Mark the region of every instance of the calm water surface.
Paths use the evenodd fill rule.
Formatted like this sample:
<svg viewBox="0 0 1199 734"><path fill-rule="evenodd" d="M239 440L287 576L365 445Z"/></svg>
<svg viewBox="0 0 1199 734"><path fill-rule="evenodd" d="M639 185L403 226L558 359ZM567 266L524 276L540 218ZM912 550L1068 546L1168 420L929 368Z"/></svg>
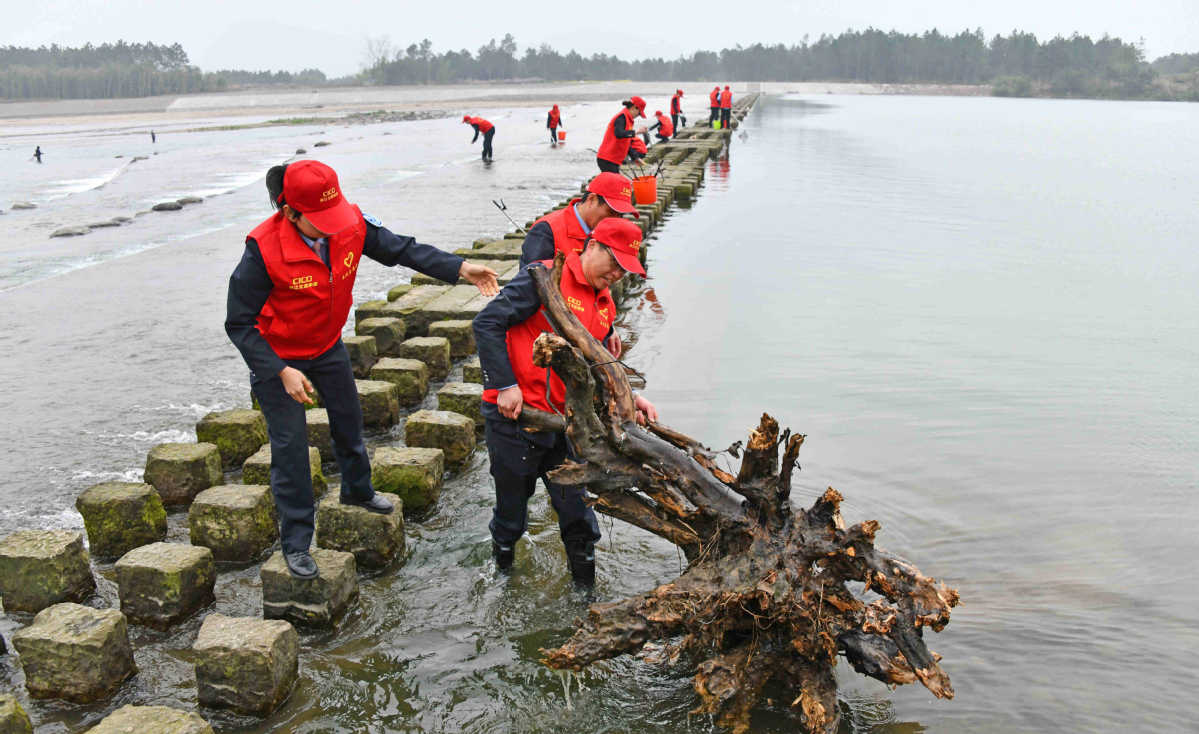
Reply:
<svg viewBox="0 0 1199 734"><path fill-rule="evenodd" d="M841 669L846 732L1191 731L1196 717L1190 657L1198 647L1195 578L1199 399L1193 385L1199 361L1196 231L1199 107L1189 105L895 97L776 97L765 99L744 125L729 160L714 161L695 209L675 212L650 249L650 279L624 324L637 339L629 362L649 374L648 392L670 424L720 447L743 437L763 410L807 435L796 501L808 503L830 484L846 495L846 520L880 519L880 543L961 590L964 604L932 643L958 690L954 701L938 701L916 686L894 690ZM10 457L0 468L0 533L31 525L80 527L71 498L95 480L139 477L146 450L157 441L194 439L193 422L206 411L246 403L245 367L220 330L225 283L247 230L265 215L260 170L319 138L334 141L320 156L338 169L349 195L396 229L451 248L505 229L487 200L501 196L525 218L547 207L592 172L587 144L610 115L610 102L565 109L573 146L554 151L542 142L542 110L484 109L498 125L495 166L483 170L453 119L347 129L339 126L165 135L153 155L93 189L83 185L144 143L141 129L60 132L96 163L0 192L44 204L33 213L9 212L3 222L18 234L0 249L0 375L9 392L0 441ZM338 632L305 636L301 684L282 711L261 723L215 713L218 729L250 732L712 732L710 722L686 715L695 703L686 666L665 670L622 658L589 673L567 707L560 679L538 663L538 648L563 641L587 602L570 591L555 524L539 494L529 543L519 545L516 575L502 582L490 564L486 526L491 489L482 451L467 471L450 481L435 514L408 524L410 558L402 569L363 579L361 607ZM200 623L195 619L167 636L134 628L141 674L107 707L30 704L40 732L78 732L123 702L196 705L188 648ZM675 548L645 533L603 520L598 597L609 600L648 589L680 571ZM110 216L199 189L228 191L195 208L69 241L44 239L73 215ZM216 611L259 615L257 568L221 574ZM364 265L357 298L373 298L407 275ZM795 721L768 708L755 719L757 732L792 732ZM0 659L0 686L21 690L19 665ZM19 129L0 141L0 156L28 155ZM185 541L185 517L174 516L171 535ZM113 604L115 587L102 579L102 598ZM3 617L6 637L24 621Z"/></svg>

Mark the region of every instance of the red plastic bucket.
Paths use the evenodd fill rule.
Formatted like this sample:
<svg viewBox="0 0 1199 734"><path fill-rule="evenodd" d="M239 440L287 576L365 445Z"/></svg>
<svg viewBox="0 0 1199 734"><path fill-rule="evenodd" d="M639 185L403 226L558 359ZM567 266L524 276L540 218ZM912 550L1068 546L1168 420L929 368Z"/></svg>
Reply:
<svg viewBox="0 0 1199 734"><path fill-rule="evenodd" d="M557 133L559 142L566 142L566 130L559 130Z"/></svg>
<svg viewBox="0 0 1199 734"><path fill-rule="evenodd" d="M641 205L653 203L657 198L657 179L653 176L643 176L632 179L633 189L633 197L636 204Z"/></svg>

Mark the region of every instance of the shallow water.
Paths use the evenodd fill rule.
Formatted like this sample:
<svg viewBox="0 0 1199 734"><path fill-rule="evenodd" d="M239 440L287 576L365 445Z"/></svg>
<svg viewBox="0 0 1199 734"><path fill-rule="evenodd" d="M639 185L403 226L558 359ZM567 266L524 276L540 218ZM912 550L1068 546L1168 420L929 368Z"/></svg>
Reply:
<svg viewBox="0 0 1199 734"><path fill-rule="evenodd" d="M807 503L830 484L846 495L846 520L880 519L880 544L960 589L964 602L945 631L931 639L959 695L944 702L911 685L894 691L842 669L846 731L1190 731L1195 715L1187 655L1197 647L1193 558L1199 400L1191 384L1199 364L1193 172L1199 162L1199 108L1187 105L897 97L776 97L748 117L728 160L713 162L696 207L674 212L649 251L650 281L624 322L637 338L629 363L645 372L665 422L720 447L742 438L764 409L808 436L795 498ZM611 103L564 107L571 141L561 150L543 143L543 110L474 108L497 123L496 164L484 169L457 120L162 134L156 157L118 168L151 146L142 126L64 129L42 167L0 197L39 200L39 210L6 213L10 236L0 248L0 377L8 387L6 420L0 423L0 534L25 526L79 527L73 495L103 478L138 478L146 450L158 441L194 439L193 423L206 412L247 402L245 367L222 332L224 286L247 231L266 214L260 171L302 145L336 167L349 196L396 230L451 248L507 228L488 200L502 197L521 220L543 210L592 172L585 141L610 115ZM587 601L570 591L560 544L542 494L511 581L498 581L488 557L489 481L481 452L468 470L450 481L435 514L408 524L410 556L403 568L362 580L362 605L336 633L305 635L301 683L282 711L262 723L212 713L218 728L231 731L710 732L708 720L686 716L695 703L685 665L665 671L625 658L588 673L567 710L562 680L538 664L538 649L564 640ZM200 623L195 619L167 635L134 628L141 674L108 706L30 705L41 732L79 731L124 702L196 705L187 650ZM679 573L678 553L664 541L605 519L597 597L606 600L645 590ZM224 187L229 191L198 205L74 239L44 239L52 227L138 211L160 199ZM260 614L257 568L221 574L216 609L227 614ZM408 275L371 265L362 269L356 299L375 298ZM756 716L756 732L794 731L795 721L769 707ZM0 140L0 159L24 152L26 130L11 126ZM21 688L19 666L0 659L3 687ZM50 173L62 149L80 159ZM172 517L172 537L185 541L181 515ZM180 131L220 121L175 121ZM102 580L101 597L112 604L116 589ZM9 635L21 621L3 617L0 630Z"/></svg>

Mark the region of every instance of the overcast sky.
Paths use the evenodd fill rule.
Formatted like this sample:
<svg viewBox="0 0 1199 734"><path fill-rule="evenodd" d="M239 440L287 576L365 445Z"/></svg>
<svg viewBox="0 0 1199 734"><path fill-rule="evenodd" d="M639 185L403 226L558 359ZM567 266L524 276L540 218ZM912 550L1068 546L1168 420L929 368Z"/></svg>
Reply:
<svg viewBox="0 0 1199 734"><path fill-rule="evenodd" d="M400 49L427 36L438 50L476 48L511 31L521 49L547 43L561 51L604 52L627 58L651 56L675 57L698 49L715 50L740 43L797 43L804 37L869 27L916 33L933 27L950 32L981 27L988 36L1017 29L1032 31L1042 38L1079 32L1097 37L1106 33L1132 42L1142 38L1149 59L1173 52L1199 52L1199 0L805 0L736 0L732 2L675 2L671 0L649 0L640 3L581 0L443 0L437 1L375 0L0 0L5 23L0 24L0 45L38 46L45 44L76 45L119 40L181 43L195 64L206 70L225 68L288 70L316 67L333 77L355 72L362 66L367 38L386 36Z"/></svg>

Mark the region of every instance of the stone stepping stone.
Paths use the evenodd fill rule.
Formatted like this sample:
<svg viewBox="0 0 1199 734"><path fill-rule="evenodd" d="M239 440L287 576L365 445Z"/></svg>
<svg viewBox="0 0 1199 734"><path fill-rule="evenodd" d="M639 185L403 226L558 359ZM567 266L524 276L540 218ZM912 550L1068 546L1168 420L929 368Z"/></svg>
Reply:
<svg viewBox="0 0 1199 734"><path fill-rule="evenodd" d="M182 209L184 206L176 201L169 201L155 204L150 208L154 211L177 211Z"/></svg>
<svg viewBox="0 0 1199 734"><path fill-rule="evenodd" d="M481 409L483 388L482 384L471 382L454 382L446 384L437 391L438 408L442 411L446 411L463 415L468 417L474 421L476 434L482 434L484 427L484 421Z"/></svg>
<svg viewBox="0 0 1199 734"><path fill-rule="evenodd" d="M82 534L76 531L62 530L21 530L13 533L0 542L0 591L5 611L37 613L52 605L67 601L81 601L89 597L96 588Z"/></svg>
<svg viewBox="0 0 1199 734"><path fill-rule="evenodd" d="M305 417L308 442L309 446L317 448L323 462L327 463L335 460L329 420L327 410L322 408L307 411Z"/></svg>
<svg viewBox="0 0 1199 734"><path fill-rule="evenodd" d="M450 292L453 287L446 285L416 285L406 293L390 303L383 314L405 319L407 337L425 336L428 323L435 319L430 319L419 313L431 302Z"/></svg>
<svg viewBox="0 0 1199 734"><path fill-rule="evenodd" d="M388 305L389 301L383 300L371 300L358 305L355 309L355 324L368 319L386 317L382 310Z"/></svg>
<svg viewBox="0 0 1199 734"><path fill-rule="evenodd" d="M467 359L463 364L463 381L474 383L483 384L483 374L479 357L477 355Z"/></svg>
<svg viewBox="0 0 1199 734"><path fill-rule="evenodd" d="M214 587L216 576L213 551L206 547L172 543L158 542L128 551L115 565L121 610L131 622L164 630L214 601Z"/></svg>
<svg viewBox="0 0 1199 734"><path fill-rule="evenodd" d="M387 296L387 302L393 302L409 292L415 287L410 283L396 285L389 290Z"/></svg>
<svg viewBox="0 0 1199 734"><path fill-rule="evenodd" d="M399 409L398 390L396 386L390 382L377 380L364 380L360 379L355 381L362 411L364 426L374 428L389 428L399 422Z"/></svg>
<svg viewBox="0 0 1199 734"><path fill-rule="evenodd" d="M253 563L278 540L277 515L269 485L223 485L206 490L198 495L190 508L188 518L191 544L210 548L216 561L238 563Z"/></svg>
<svg viewBox="0 0 1199 734"><path fill-rule="evenodd" d="M88 730L86 734L214 734L213 727L197 713L164 706L147 706L127 705L118 709L105 718L96 726ZM7 734L1 725L0 733Z"/></svg>
<svg viewBox="0 0 1199 734"><path fill-rule="evenodd" d="M474 420L464 415L440 410L421 410L409 416L405 428L405 444L414 447L439 448L444 451L447 465L451 467L459 467L465 463L473 453L476 446L475 425Z"/></svg>
<svg viewBox="0 0 1199 734"><path fill-rule="evenodd" d="M450 367L450 343L445 337L413 337L401 343L398 350L400 357L420 360L428 366L430 378L436 380L444 379L448 375Z"/></svg>
<svg viewBox="0 0 1199 734"><path fill-rule="evenodd" d="M167 513L157 492L149 483L107 482L92 486L77 497L75 507L83 517L91 554L99 558L116 558L137 547L163 539L167 531Z"/></svg>
<svg viewBox="0 0 1199 734"><path fill-rule="evenodd" d="M465 320L447 320L430 323L428 330L429 337L444 337L449 341L451 358L460 359L474 354L476 350L472 322Z"/></svg>
<svg viewBox="0 0 1199 734"><path fill-rule="evenodd" d="M372 380L389 382L395 386L399 405L409 406L418 404L423 401L428 388L429 370L425 363L417 359L386 357L378 361L371 371L370 376Z"/></svg>
<svg viewBox="0 0 1199 734"><path fill-rule="evenodd" d="M405 336L405 323L402 319L391 317L377 317L356 321L356 335L374 338L378 357L391 356Z"/></svg>
<svg viewBox="0 0 1199 734"><path fill-rule="evenodd" d="M402 556L405 548L404 527L402 499L395 494L381 493L384 498L392 502L396 507L395 511L387 515L371 512L363 508L341 504L337 496L327 497L318 505L316 515L316 543L317 547L353 553L359 567L368 568L386 568Z"/></svg>
<svg viewBox="0 0 1199 734"><path fill-rule="evenodd" d="M0 734L33 734L32 722L15 697L7 694L0 693Z"/></svg>
<svg viewBox="0 0 1199 734"><path fill-rule="evenodd" d="M260 570L263 598L263 614L266 619L285 619L299 626L312 627L333 627L340 621L359 595L356 563L353 553L321 548L311 548L311 553L318 567L318 577L308 580L294 578L288 570L282 552L275 552Z"/></svg>
<svg viewBox="0 0 1199 734"><path fill-rule="evenodd" d="M121 612L111 609L97 609L72 603L60 603L38 612L31 625L15 633L12 638L14 646L18 650L29 693L33 698L56 698L78 703L88 703L105 700L113 695L125 680L137 672L128 636L126 618Z"/></svg>
<svg viewBox="0 0 1199 734"><path fill-rule="evenodd" d="M221 484L223 480L221 456L216 443L164 443L153 447L148 454L143 479L157 490L164 505L169 506L185 505L191 502L197 493L212 486Z"/></svg>
<svg viewBox="0 0 1199 734"><path fill-rule="evenodd" d="M342 341L347 350L354 375L360 378L366 377L369 373L371 368L378 359L378 353L376 341L372 336L354 336L352 337L343 337Z"/></svg>
<svg viewBox="0 0 1199 734"><path fill-rule="evenodd" d="M444 452L438 448L402 447L381 447L375 451L371 462L372 470L371 483L377 491L393 494L401 498L403 513L420 513L435 504L442 489L445 461Z"/></svg>
<svg viewBox="0 0 1199 734"><path fill-rule="evenodd" d="M264 717L277 709L289 695L298 677L299 663L298 653L299 639L294 627L287 621L225 616L214 612L205 618L193 647L199 701L202 705L233 710L239 713Z"/></svg>
<svg viewBox="0 0 1199 734"><path fill-rule="evenodd" d="M225 470L240 467L247 458L255 453L269 440L265 417L260 411L245 409L234 409L230 410L211 412L196 424L197 441L215 444L218 448Z"/></svg>
<svg viewBox="0 0 1199 734"><path fill-rule="evenodd" d="M453 287L446 293L424 305L417 311L408 317L410 333L417 336L426 334L428 325L436 321L453 320L472 320L491 299L482 295L473 285L460 285Z"/></svg>
<svg viewBox="0 0 1199 734"><path fill-rule="evenodd" d="M268 443L252 456L247 459L243 465L242 482L248 485L270 485L271 447ZM315 496L319 498L324 495L327 490L328 484L323 472L320 451L312 446L308 446L310 472Z"/></svg>

